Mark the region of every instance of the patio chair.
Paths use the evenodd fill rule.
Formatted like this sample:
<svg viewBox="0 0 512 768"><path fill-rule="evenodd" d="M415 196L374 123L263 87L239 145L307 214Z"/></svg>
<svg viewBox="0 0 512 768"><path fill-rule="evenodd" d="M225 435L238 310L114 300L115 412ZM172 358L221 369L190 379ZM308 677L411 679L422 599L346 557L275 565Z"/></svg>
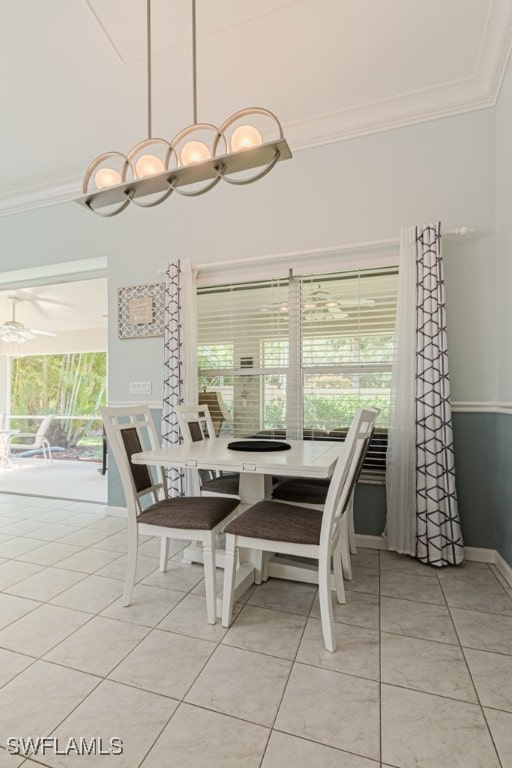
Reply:
<svg viewBox="0 0 512 768"><path fill-rule="evenodd" d="M132 464L130 456L147 448L154 449L159 447L158 435L148 405L124 407L104 407L100 409L110 450L119 471L123 487L128 513L129 548L127 570L123 595L123 606L130 606L136 572L139 535L160 536L162 540L160 570L166 572L170 539L201 542L203 547L204 571L208 622L214 625L216 621L216 584L215 539L217 535L234 514L240 501L236 498L168 497L164 468Z"/></svg>
<svg viewBox="0 0 512 768"><path fill-rule="evenodd" d="M312 509L323 511L326 502L330 480L305 478L289 478L273 489L272 499L300 506L306 506ZM368 434L358 460L352 493L348 502L346 512L346 518L347 536L343 538L342 551L343 576L348 580L352 580L351 554L357 554L354 523L354 502L355 488L360 476L372 437L374 432L375 422L381 410L369 406L365 411L373 416ZM348 430L343 430L343 437L345 440Z"/></svg>
<svg viewBox="0 0 512 768"><path fill-rule="evenodd" d="M225 526L226 542L222 621L223 627L229 627L232 619L237 551L239 547L312 559L318 561L318 576L321 619L325 646L328 651L336 650L331 597L331 560L333 569L336 596L339 603L345 603L345 596L340 549L345 526L345 515L355 481L357 467L375 418L375 412L360 409L355 416L344 444L344 449L336 464L329 488L323 512L310 508L303 508L277 501L262 501L252 506Z"/></svg>
<svg viewBox="0 0 512 768"><path fill-rule="evenodd" d="M9 460L14 453L30 451L33 452L41 451L46 464L50 459L50 465L53 466L53 458L50 444L46 436L46 434L54 417L54 413L43 417L36 432L19 432L9 436L7 446L6 456ZM18 442L21 438L22 442Z"/></svg>
<svg viewBox="0 0 512 768"><path fill-rule="evenodd" d="M213 425L215 436L219 436L223 423L231 417L222 396L221 392L217 391L204 391L198 393L198 401L199 405L204 405L208 406L212 423Z"/></svg>
<svg viewBox="0 0 512 768"><path fill-rule="evenodd" d="M216 433L208 405L182 405L177 407L176 411L184 443L191 443L207 439L216 440ZM239 477L238 473L222 474L213 470L192 470L195 478L195 492L199 492L201 496L233 496L239 498Z"/></svg>

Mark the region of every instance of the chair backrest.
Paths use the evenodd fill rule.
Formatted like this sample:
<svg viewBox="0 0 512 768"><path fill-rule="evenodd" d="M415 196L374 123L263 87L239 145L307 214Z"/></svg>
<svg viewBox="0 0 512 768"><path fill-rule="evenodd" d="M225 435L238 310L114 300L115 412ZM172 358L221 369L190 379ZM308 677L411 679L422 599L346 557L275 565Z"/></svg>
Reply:
<svg viewBox="0 0 512 768"><path fill-rule="evenodd" d="M129 515L138 516L142 508L142 497L149 497L149 504L167 497L167 488L163 468L150 469L145 465L132 464L131 455L147 449L155 449L159 447L159 438L148 405L121 407L101 407L100 411L108 443L120 474Z"/></svg>
<svg viewBox="0 0 512 768"><path fill-rule="evenodd" d="M209 438L216 439L216 433L210 414L208 405L181 405L176 408L176 411L183 439L185 443L190 443L200 441Z"/></svg>
<svg viewBox="0 0 512 768"><path fill-rule="evenodd" d="M43 417L37 430L35 434L34 443L34 447L41 447L44 438L47 432L54 417L54 414L48 414Z"/></svg>
<svg viewBox="0 0 512 768"><path fill-rule="evenodd" d="M355 415L343 445L343 450L334 470L329 487L324 508L320 541L320 546L330 546L337 537L342 517L347 507L361 469L366 451L374 428L376 419L380 411L375 408L359 409Z"/></svg>

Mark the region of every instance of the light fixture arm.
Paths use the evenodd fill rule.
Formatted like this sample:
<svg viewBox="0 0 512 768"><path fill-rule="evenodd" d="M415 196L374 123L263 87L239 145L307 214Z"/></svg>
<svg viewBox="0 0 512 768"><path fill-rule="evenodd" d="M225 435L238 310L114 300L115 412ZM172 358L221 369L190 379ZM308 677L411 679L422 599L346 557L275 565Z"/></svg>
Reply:
<svg viewBox="0 0 512 768"><path fill-rule="evenodd" d="M147 122L148 138L152 138L152 90L151 47L151 0L147 0Z"/></svg>
<svg viewBox="0 0 512 768"><path fill-rule="evenodd" d="M197 112L197 65L196 42L196 0L192 0L192 73L193 113L193 124L196 125L198 121Z"/></svg>

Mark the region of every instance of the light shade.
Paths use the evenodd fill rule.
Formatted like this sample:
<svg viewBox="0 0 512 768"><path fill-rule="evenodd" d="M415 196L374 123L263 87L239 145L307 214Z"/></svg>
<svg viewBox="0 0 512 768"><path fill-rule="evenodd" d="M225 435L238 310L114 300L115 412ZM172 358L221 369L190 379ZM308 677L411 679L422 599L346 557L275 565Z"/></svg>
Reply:
<svg viewBox="0 0 512 768"><path fill-rule="evenodd" d="M252 125L242 125L235 129L231 137L231 150L235 152L261 145L263 142L260 132Z"/></svg>
<svg viewBox="0 0 512 768"><path fill-rule="evenodd" d="M164 162L154 154L145 154L138 159L135 165L136 177L141 178L162 172L164 169Z"/></svg>

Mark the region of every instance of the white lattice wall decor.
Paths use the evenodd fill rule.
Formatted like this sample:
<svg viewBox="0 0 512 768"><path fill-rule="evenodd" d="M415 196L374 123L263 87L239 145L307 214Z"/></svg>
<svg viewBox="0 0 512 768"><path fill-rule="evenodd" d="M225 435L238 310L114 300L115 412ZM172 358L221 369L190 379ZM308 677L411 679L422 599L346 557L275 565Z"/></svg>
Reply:
<svg viewBox="0 0 512 768"><path fill-rule="evenodd" d="M164 336L164 317L165 283L160 283L125 287L118 289L118 337L122 339L135 338Z"/></svg>

